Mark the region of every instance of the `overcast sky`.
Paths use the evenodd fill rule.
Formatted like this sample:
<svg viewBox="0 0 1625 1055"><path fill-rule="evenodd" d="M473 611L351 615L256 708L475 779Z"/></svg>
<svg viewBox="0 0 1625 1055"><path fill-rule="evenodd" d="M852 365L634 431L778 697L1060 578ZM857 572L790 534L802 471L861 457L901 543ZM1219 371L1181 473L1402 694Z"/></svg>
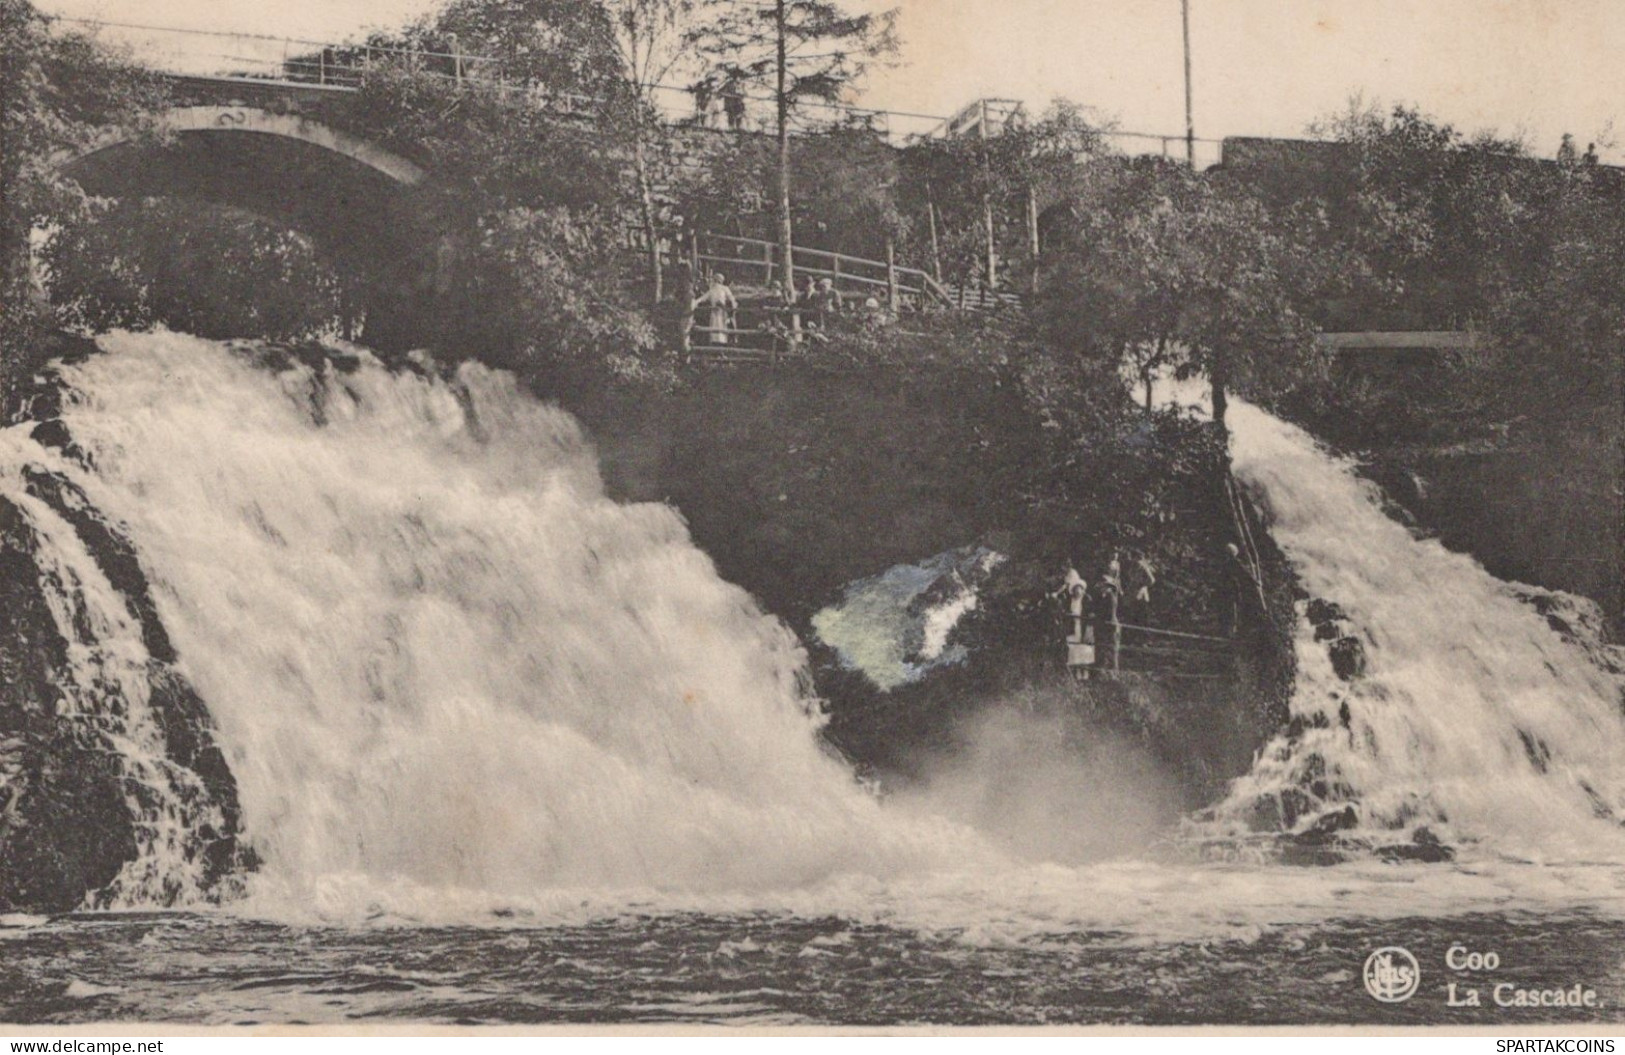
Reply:
<svg viewBox="0 0 1625 1055"><path fill-rule="evenodd" d="M1487 128L1524 134L1536 152L1550 156L1564 130L1573 132L1582 144L1604 135L1619 118L1613 138L1625 140L1625 0L1191 0L1197 135L1299 135L1312 119L1337 109L1355 92L1383 102L1410 102L1469 131ZM1184 126L1179 0L889 0L901 7L902 64L873 76L862 102L877 107L945 114L981 95L1020 98L1038 107L1056 95L1070 97L1118 120L1125 129L1178 135ZM399 22L434 5L434 0L36 0L48 12L128 21L328 39ZM1625 144L1603 150L1606 160L1625 163ZM883 0L851 0L864 8L890 6Z"/></svg>

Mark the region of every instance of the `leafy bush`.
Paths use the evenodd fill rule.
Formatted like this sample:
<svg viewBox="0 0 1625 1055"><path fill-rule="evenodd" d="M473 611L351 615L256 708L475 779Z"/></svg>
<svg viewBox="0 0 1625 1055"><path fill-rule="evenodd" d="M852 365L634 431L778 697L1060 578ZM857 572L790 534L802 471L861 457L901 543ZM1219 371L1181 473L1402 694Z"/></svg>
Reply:
<svg viewBox="0 0 1625 1055"><path fill-rule="evenodd" d="M338 279L308 237L279 227L252 214L199 202L168 199L123 199L97 201L61 222L46 241L42 253L49 289L61 323L82 329L147 328L157 323L208 338L265 337L278 339L311 336L332 327L341 310Z"/></svg>

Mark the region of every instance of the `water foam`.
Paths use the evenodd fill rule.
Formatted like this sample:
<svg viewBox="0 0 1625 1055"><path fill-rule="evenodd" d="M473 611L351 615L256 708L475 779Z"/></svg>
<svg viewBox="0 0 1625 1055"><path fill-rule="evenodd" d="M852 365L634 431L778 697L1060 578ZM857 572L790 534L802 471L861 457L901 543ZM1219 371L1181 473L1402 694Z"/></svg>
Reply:
<svg viewBox="0 0 1625 1055"><path fill-rule="evenodd" d="M1368 662L1364 676L1346 683L1335 676L1324 647L1299 620L1299 674L1291 709L1309 728L1271 744L1220 813L1239 823L1260 798L1309 788L1323 810L1356 804L1360 829L1382 833L1424 824L1451 842L1485 844L1501 852L1543 858L1616 859L1625 847L1625 737L1620 684L1474 561L1431 540L1418 540L1382 512L1376 487L1358 478L1352 464L1331 458L1304 432L1246 404L1235 404L1230 416L1235 473L1263 500L1273 533L1309 595L1339 604L1362 639Z"/></svg>
<svg viewBox="0 0 1625 1055"><path fill-rule="evenodd" d="M804 657L792 634L716 573L668 506L614 504L603 495L592 452L572 418L519 392L511 376L465 364L451 381L388 371L363 354L354 372L290 365L275 373L216 343L171 334L104 337L104 354L62 370L74 394L62 416L97 468L76 474L96 505L129 526L187 674L208 704L239 785L246 836L266 863L254 886L267 897L365 899L393 886L518 898L545 888L728 890L799 886L848 871L878 874L938 866L977 850L969 833L894 818L818 745L819 715L797 684Z"/></svg>
<svg viewBox="0 0 1625 1055"><path fill-rule="evenodd" d="M798 685L803 657L792 635L716 574L669 507L610 503L574 420L519 393L509 376L467 365L450 382L387 371L363 355L356 371L254 365L253 353L172 334L107 336L106 354L62 369L72 391L63 417L96 466L89 472L22 438L6 461L36 460L70 476L135 539L183 669L208 703L239 786L246 835L263 858L251 911L353 918L375 904L399 917L472 920L496 906L524 906L516 919L549 922L631 911L790 912L953 930L981 942L1083 927L1178 939L1343 914L1440 914L1519 904L1582 904L1625 912L1625 885L1613 864L1534 868L1493 859L1469 869L1353 863L1326 870L1123 860L1078 867L1012 864L966 828L885 808L817 745L818 719ZM1424 817L1470 839L1563 834L1612 863L1614 827L1592 818L1593 797L1619 803L1620 725L1610 683L1471 561L1414 539L1381 515L1369 490L1300 433L1249 407L1233 408L1238 473L1268 502L1279 540L1313 594L1341 602L1366 635L1372 670L1352 687L1323 670L1324 652L1306 641L1295 711L1327 720L1315 736L1274 744L1231 799L1233 819L1248 800L1302 784L1312 756L1333 769L1374 827ZM142 867L167 867L162 840L145 847ZM1535 766L1518 730L1546 746L1545 770ZM1335 712L1347 700L1355 732L1343 733Z"/></svg>

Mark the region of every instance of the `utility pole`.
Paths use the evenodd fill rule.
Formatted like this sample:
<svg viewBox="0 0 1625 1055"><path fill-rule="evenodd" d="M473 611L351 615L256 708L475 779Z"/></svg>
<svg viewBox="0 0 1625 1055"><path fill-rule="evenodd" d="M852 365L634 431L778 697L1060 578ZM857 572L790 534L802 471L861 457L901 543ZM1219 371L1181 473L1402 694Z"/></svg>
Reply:
<svg viewBox="0 0 1625 1055"><path fill-rule="evenodd" d="M789 97L786 0L775 0L776 64L776 103L778 166L778 218L782 279L792 291L795 283L790 176L791 156L788 125L790 101Z"/></svg>
<svg viewBox="0 0 1625 1055"><path fill-rule="evenodd" d="M995 237L995 225L991 193L992 171L988 144L989 134L989 108L987 98L979 100L980 109L977 134L982 142L982 160L986 185L983 192L983 211L986 257L986 272L987 288L991 291L997 284L998 258Z"/></svg>
<svg viewBox="0 0 1625 1055"><path fill-rule="evenodd" d="M1190 34L1190 0L1181 0L1183 41L1185 104L1187 161L1191 169L1195 169L1194 128L1193 117L1191 51Z"/></svg>

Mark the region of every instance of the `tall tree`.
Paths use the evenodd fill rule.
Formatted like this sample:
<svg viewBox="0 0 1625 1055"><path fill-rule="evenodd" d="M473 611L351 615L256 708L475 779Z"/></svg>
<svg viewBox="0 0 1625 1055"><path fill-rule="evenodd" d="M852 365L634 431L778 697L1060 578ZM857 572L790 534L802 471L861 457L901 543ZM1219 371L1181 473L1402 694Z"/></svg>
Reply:
<svg viewBox="0 0 1625 1055"><path fill-rule="evenodd" d="M1239 383L1258 395L1283 390L1322 366L1313 341L1314 327L1304 311L1335 278L1303 229L1313 215L1273 214L1239 188L1156 158L1121 162L1116 179L1073 204L1070 227L1046 253L1047 267L1038 309L1053 344L1131 367L1147 385L1157 368L1171 366L1182 374L1204 374L1211 384L1214 419L1222 428L1230 390Z"/></svg>
<svg viewBox="0 0 1625 1055"><path fill-rule="evenodd" d="M477 79L496 79L530 86L556 96L571 95L597 99L620 84L619 64L613 49L613 35L608 26L609 11L603 4L581 0L451 0L441 8L419 18L399 33L374 34L371 43L403 46L441 54L461 55L458 73Z"/></svg>
<svg viewBox="0 0 1625 1055"><path fill-rule="evenodd" d="M664 126L657 92L700 69L696 25L701 0L453 0L444 9L423 17L398 34L375 34L372 43L425 49L439 56L435 72L450 73L446 56L456 53L458 78L523 85L567 103L578 103L592 110L599 130L623 142L630 152L640 220L646 242L650 284L655 301L662 298L663 280L658 240L658 207L655 196Z"/></svg>
<svg viewBox="0 0 1625 1055"><path fill-rule="evenodd" d="M1113 167L1098 168L1085 162L1110 153L1104 133L1111 127L1074 102L1057 98L1036 120L1008 120L992 137L931 137L914 142L901 151L905 208L910 216L933 219L943 228L932 264L941 259L948 273L962 283L984 270L988 254L986 223L991 208L997 258L1028 269L1036 269L1037 198L1063 202L1076 198ZM915 246L915 260L923 256Z"/></svg>
<svg viewBox="0 0 1625 1055"><path fill-rule="evenodd" d="M612 117L625 129L631 141L640 212L645 239L653 300L663 299L663 280L651 157L662 135L658 93L669 81L699 63L697 13L699 0L599 0L607 16L610 51L615 56L628 93L612 110Z"/></svg>
<svg viewBox="0 0 1625 1055"><path fill-rule="evenodd" d="M777 182L775 208L782 273L787 280L793 279L792 166L790 143L791 119L809 99L833 104L879 60L897 52L896 9L875 13L853 14L831 0L702 0L708 16L694 34L695 42L712 61L711 77L728 85L771 85L777 140Z"/></svg>

